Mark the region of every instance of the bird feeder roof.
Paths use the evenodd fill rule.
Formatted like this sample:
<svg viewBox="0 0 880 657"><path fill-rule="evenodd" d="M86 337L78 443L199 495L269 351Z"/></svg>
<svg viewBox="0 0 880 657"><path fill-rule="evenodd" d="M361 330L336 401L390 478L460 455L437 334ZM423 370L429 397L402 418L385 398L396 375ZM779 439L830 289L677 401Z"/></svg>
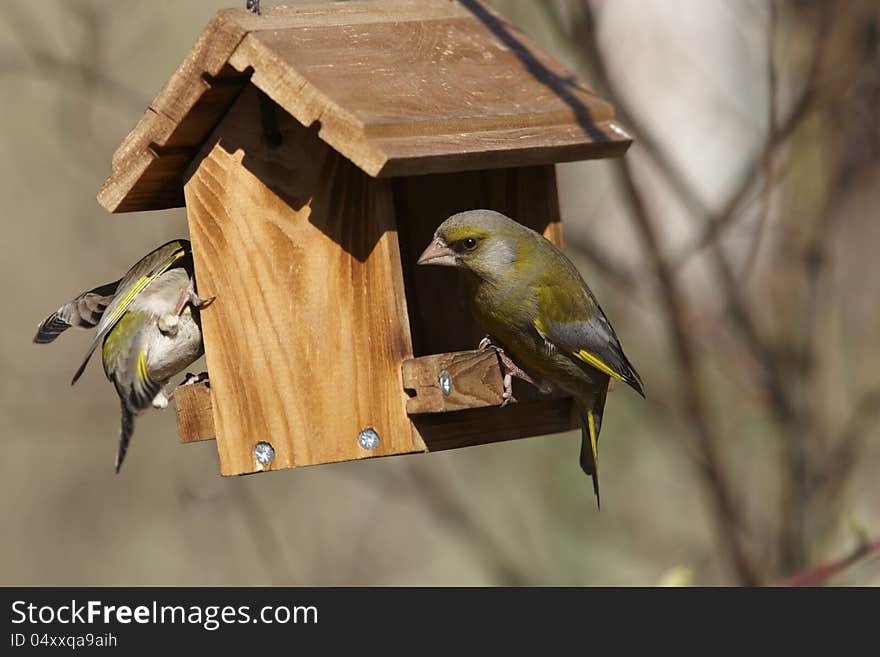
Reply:
<svg viewBox="0 0 880 657"><path fill-rule="evenodd" d="M319 124L319 137L371 177L389 177L552 163L621 155L632 141L616 120L612 105L593 93L523 35L477 0L371 0L268 8L258 17L241 8L218 11L186 58L114 154L111 175L98 193L99 202L112 213L183 206L184 173L239 94L249 81L305 126Z"/></svg>

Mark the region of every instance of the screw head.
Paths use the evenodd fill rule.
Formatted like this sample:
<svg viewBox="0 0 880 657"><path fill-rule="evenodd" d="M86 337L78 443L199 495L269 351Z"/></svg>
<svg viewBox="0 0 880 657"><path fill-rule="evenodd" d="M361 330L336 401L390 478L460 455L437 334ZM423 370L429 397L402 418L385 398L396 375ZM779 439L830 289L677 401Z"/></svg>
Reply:
<svg viewBox="0 0 880 657"><path fill-rule="evenodd" d="M443 395L448 397L451 393L452 387L452 378L449 372L445 369L440 372L438 380Z"/></svg>
<svg viewBox="0 0 880 657"><path fill-rule="evenodd" d="M380 442L380 438L377 432L372 427L368 427L361 431L358 436L358 440L360 447L367 450L371 450L376 448Z"/></svg>
<svg viewBox="0 0 880 657"><path fill-rule="evenodd" d="M255 446L253 451L255 459L260 466L267 466L272 462L275 456L275 452L274 449L270 443L265 441L260 441Z"/></svg>

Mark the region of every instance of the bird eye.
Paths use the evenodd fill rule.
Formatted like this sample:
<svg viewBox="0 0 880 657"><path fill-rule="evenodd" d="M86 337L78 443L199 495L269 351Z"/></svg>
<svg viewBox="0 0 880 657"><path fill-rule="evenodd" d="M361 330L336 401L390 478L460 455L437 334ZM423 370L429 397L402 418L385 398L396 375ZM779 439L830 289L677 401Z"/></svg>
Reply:
<svg viewBox="0 0 880 657"><path fill-rule="evenodd" d="M477 244L477 239L469 237L464 239L462 243L466 250L471 251L476 248Z"/></svg>

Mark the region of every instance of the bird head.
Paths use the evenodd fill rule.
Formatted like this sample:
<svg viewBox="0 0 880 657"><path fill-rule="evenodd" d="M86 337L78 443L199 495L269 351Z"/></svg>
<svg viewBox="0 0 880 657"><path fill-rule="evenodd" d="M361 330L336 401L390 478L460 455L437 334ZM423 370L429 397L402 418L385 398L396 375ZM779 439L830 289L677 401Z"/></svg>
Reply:
<svg viewBox="0 0 880 657"><path fill-rule="evenodd" d="M499 213L488 210L473 210L451 216L437 228L432 241L418 259L418 264L448 266L467 270L486 281L502 276L517 260L523 236L530 230Z"/></svg>

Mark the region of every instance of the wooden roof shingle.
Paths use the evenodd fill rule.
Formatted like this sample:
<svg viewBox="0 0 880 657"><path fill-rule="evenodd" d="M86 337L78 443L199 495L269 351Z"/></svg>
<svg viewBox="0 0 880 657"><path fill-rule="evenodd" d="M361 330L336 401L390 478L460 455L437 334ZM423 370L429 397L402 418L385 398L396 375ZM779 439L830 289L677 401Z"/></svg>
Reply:
<svg viewBox="0 0 880 657"><path fill-rule="evenodd" d="M98 201L112 213L183 206L183 173L246 84L252 83L304 125L320 124L319 137L371 176L386 177L550 163L620 155L632 141L615 119L613 108L478 0L365 0L267 8L260 17L241 9L222 10L215 15L189 54L115 153L110 176L99 192Z"/></svg>

